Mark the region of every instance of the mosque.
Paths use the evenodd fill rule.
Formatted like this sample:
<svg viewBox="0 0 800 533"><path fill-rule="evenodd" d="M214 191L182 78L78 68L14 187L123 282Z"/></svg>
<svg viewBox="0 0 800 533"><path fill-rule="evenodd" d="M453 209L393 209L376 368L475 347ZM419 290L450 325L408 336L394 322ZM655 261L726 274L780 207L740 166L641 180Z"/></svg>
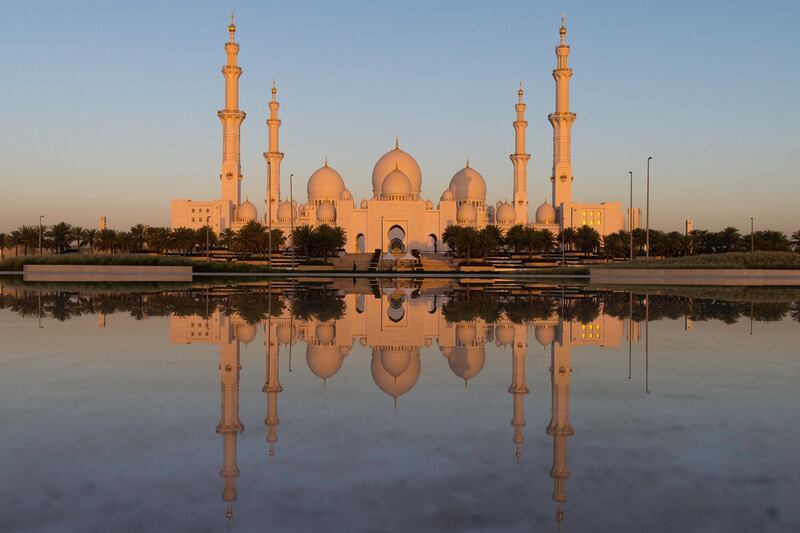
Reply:
<svg viewBox="0 0 800 533"><path fill-rule="evenodd" d="M277 90L273 83L267 123L269 135L268 151L263 154L267 165L267 181L264 216L260 218L255 204L241 197L240 128L246 115L238 106L238 85L242 70L237 61L239 46L235 41L236 27L232 18L229 27L229 42L225 44L227 63L221 70L225 79L225 108L218 112L223 131L223 153L220 177L221 199L206 201L173 199L171 203L171 227L199 228L208 225L218 232L230 228L236 230L248 222L257 220L288 235L294 226L326 224L342 227L348 236L345 252L364 253L378 249L396 254L414 249L435 252L446 228L451 225L481 228L492 223L505 230L518 223L558 234L562 227L591 226L602 236L624 229L625 223L620 202L582 203L572 200L571 129L577 115L569 110L569 86L572 70L568 65L570 46L566 44L566 28L562 19L560 42L556 47L557 65L553 72L556 85L556 110L547 117L553 129L553 163L551 177L551 200L538 205L533 218L529 217L527 186L527 165L531 155L526 152L525 137L526 128L524 94L520 84L516 110L514 152L510 157L513 167L513 201L488 204L486 181L479 171L467 164L455 173L437 203L421 196L422 172L419 163L395 141L395 147L377 160L372 173L372 196L356 203L343 178L327 161L308 178L306 203L281 199L280 166L284 155L280 150Z"/></svg>

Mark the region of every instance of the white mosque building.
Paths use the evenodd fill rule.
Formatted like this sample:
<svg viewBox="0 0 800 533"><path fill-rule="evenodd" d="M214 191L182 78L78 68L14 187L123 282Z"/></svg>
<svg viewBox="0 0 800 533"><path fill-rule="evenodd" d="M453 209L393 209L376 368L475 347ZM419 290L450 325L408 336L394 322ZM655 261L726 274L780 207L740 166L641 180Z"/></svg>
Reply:
<svg viewBox="0 0 800 533"><path fill-rule="evenodd" d="M422 172L416 160L395 142L395 147L377 160L372 173L373 196L356 203L341 175L326 162L308 178L306 202L301 204L280 198L280 165L284 154L280 151L277 89L273 85L268 118L269 145L264 157L267 163L267 186L264 218L259 218L256 205L241 198L240 129L246 113L238 109L238 81L242 71L237 62L239 46L234 40L236 28L232 19L229 28L230 39L226 45L227 63L222 70L225 80L225 109L218 112L223 128L223 154L221 172L221 199L208 201L173 199L171 203L171 227L199 228L209 224L217 232L230 228L236 230L248 222L258 220L289 235L293 226L326 224L342 227L348 236L345 252L362 253L377 250L402 253L414 248L424 251L436 251L443 232L449 225L470 226L479 229L493 223L505 230L518 223L558 233L562 227L590 226L603 236L623 229L625 225L620 202L589 204L572 201L571 128L576 116L569 108L569 82L573 71L568 67L569 45L565 44L566 29L562 19L559 44L556 48L557 66L553 73L556 84L556 111L548 116L553 129L552 200L537 207L533 220L529 218L527 191L527 164L530 158L525 146L526 120L522 86L518 92L515 122L515 151L510 157L513 165L513 202L486 203L486 182L480 173L468 164L455 173L437 203L421 196Z"/></svg>

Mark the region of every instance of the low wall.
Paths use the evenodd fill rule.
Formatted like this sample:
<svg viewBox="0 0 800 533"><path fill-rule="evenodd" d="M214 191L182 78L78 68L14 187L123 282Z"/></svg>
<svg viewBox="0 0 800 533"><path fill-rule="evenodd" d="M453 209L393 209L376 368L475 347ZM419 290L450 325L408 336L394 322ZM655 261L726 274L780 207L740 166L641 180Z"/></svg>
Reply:
<svg viewBox="0 0 800 533"><path fill-rule="evenodd" d="M103 265L23 265L23 281L84 282L114 282L137 281L153 282L168 281L192 281L192 266Z"/></svg>
<svg viewBox="0 0 800 533"><path fill-rule="evenodd" d="M731 269L645 269L623 268L590 268L590 283L594 284L645 285L728 285L751 286L800 286L800 270Z"/></svg>

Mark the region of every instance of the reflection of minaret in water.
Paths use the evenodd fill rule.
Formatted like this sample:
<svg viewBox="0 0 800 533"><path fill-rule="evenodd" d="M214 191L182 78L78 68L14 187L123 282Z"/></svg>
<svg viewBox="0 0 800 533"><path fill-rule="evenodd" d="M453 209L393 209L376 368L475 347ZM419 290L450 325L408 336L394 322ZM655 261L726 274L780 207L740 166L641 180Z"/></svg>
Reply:
<svg viewBox="0 0 800 533"><path fill-rule="evenodd" d="M562 319L559 329L559 338L552 344L551 355L552 414L550 422L547 428L547 434L553 436L553 464L550 474L554 481L553 499L557 504L557 520L559 524L563 519L562 503L566 502L566 481L570 475L567 466L567 438L573 435L574 431L569 421L569 387L572 373L571 358L571 348L564 345L564 328Z"/></svg>
<svg viewBox="0 0 800 533"><path fill-rule="evenodd" d="M220 363L219 367L221 383L221 416L215 431L223 436L223 466L220 474L224 481L223 499L227 504L226 515L229 520L233 517L232 503L236 498L236 478L239 474L237 463L237 435L245 430L239 419L239 374L241 368L239 358L239 340L231 339L227 344L222 344L220 351Z"/></svg>
<svg viewBox="0 0 800 533"><path fill-rule="evenodd" d="M274 446L277 441L277 426L279 422L277 411L277 406L278 394L283 390L279 380L279 340L271 318L267 320L266 333L266 380L261 392L266 393L267 411L267 415L265 421L267 428L267 441L269 449L268 453L271 462L275 454Z"/></svg>
<svg viewBox="0 0 800 533"><path fill-rule="evenodd" d="M508 392L514 395L513 413L511 424L514 428L514 432L513 441L515 445L515 456L518 463L521 456L521 446L524 442L523 429L525 425L524 410L524 403L525 395L529 393L529 389L525 382L526 330L526 325L520 327L516 327L515 338L512 347L512 383L508 390Z"/></svg>

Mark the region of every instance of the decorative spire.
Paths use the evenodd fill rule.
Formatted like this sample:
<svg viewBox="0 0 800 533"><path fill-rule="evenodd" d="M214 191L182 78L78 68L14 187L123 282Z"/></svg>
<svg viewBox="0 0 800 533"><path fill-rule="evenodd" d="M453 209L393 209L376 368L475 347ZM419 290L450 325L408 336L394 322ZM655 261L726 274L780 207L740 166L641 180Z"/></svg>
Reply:
<svg viewBox="0 0 800 533"><path fill-rule="evenodd" d="M466 167L464 168L470 168L469 158L467 158L466 161Z"/></svg>
<svg viewBox="0 0 800 533"><path fill-rule="evenodd" d="M561 45L565 45L566 28L565 25L565 17L562 13L560 32L559 30L560 35Z"/></svg>
<svg viewBox="0 0 800 533"><path fill-rule="evenodd" d="M235 19L235 14L232 10L230 17L229 29L230 37L230 42L233 43L236 30Z"/></svg>
<svg viewBox="0 0 800 533"><path fill-rule="evenodd" d="M518 92L519 102L522 103L524 93L523 88L523 84L521 80L519 83L519 87Z"/></svg>
<svg viewBox="0 0 800 533"><path fill-rule="evenodd" d="M276 85L276 81L274 78L272 81L272 87L271 91L272 97L272 101L276 101L277 91Z"/></svg>
<svg viewBox="0 0 800 533"><path fill-rule="evenodd" d="M396 135L395 144L395 150L399 150L399 135Z"/></svg>
<svg viewBox="0 0 800 533"><path fill-rule="evenodd" d="M328 167L328 160L327 156L325 156L324 163L324 167Z"/></svg>

